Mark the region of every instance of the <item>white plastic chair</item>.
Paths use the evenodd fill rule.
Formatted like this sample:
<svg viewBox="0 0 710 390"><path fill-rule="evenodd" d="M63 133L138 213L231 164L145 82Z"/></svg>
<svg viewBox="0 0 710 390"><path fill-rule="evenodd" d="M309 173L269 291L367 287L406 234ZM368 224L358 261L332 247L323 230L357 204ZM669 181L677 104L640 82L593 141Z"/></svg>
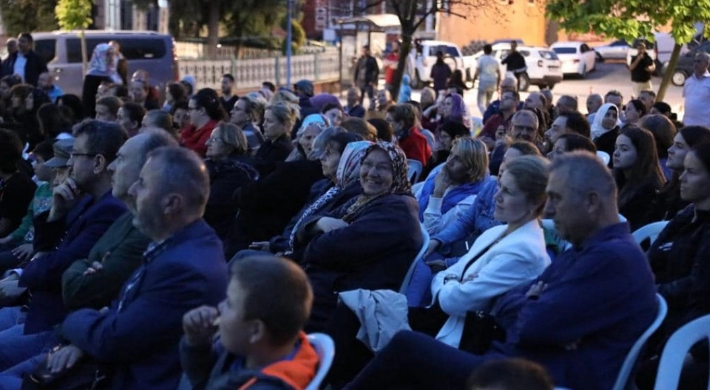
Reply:
<svg viewBox="0 0 710 390"><path fill-rule="evenodd" d="M417 264L423 257L427 249L430 240L430 236L424 225L420 224L422 235L423 242L422 247L417 255L411 264L405 277L402 284L399 292L406 295L406 292Z"/></svg>
<svg viewBox="0 0 710 390"><path fill-rule="evenodd" d="M427 142L432 152L435 150L436 143L434 134L429 130L427 129L421 129L420 132L423 136L424 135L427 140Z"/></svg>
<svg viewBox="0 0 710 390"><path fill-rule="evenodd" d="M416 183L419 179L421 175L423 168L423 167L422 163L416 160L410 159L408 159L408 176L410 180L411 183Z"/></svg>
<svg viewBox="0 0 710 390"><path fill-rule="evenodd" d="M617 377L613 390L630 390L633 388L629 382L629 380L636 365L638 357L650 336L658 329L665 318L667 313L667 305L663 297L659 294L657 294L658 304L658 312L656 318L653 322L634 344L626 357Z"/></svg>
<svg viewBox="0 0 710 390"><path fill-rule="evenodd" d="M558 234L554 225L554 221L551 219L542 219L541 224L544 230L551 232L554 236L562 252L563 251L571 247L571 243L561 238Z"/></svg>
<svg viewBox="0 0 710 390"><path fill-rule="evenodd" d="M692 346L700 341L710 338L710 314L694 320L680 328L670 337L665 346L661 356L654 390L658 390L677 389L679 384L681 371L684 363L685 358Z"/></svg>
<svg viewBox="0 0 710 390"><path fill-rule="evenodd" d="M611 158L609 154L603 151L597 151L596 153L598 158L606 165L609 165Z"/></svg>
<svg viewBox="0 0 710 390"><path fill-rule="evenodd" d="M309 341L316 351L319 357L319 363L318 370L314 378L305 389L308 390L318 390L328 373L333 361L335 353L335 347L332 338L326 334L320 333L313 333L308 335Z"/></svg>
<svg viewBox="0 0 710 390"><path fill-rule="evenodd" d="M632 235L636 242L640 244L646 239L650 239L651 244L656 240L658 236L668 223L668 221L659 221L644 226L633 232Z"/></svg>

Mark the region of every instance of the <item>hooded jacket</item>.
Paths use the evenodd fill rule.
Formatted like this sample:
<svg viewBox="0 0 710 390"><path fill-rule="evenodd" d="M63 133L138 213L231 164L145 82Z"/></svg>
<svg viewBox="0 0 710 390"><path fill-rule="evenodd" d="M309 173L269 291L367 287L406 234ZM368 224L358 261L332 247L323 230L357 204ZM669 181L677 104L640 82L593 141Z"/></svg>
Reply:
<svg viewBox="0 0 710 390"><path fill-rule="evenodd" d="M188 346L183 339L180 345L180 353L182 365L186 375L193 389L221 390L234 389L244 390L251 389L305 389L315 376L319 361L318 355L310 343L305 333L301 332L295 348L292 354L284 359L257 370L243 368L243 358L230 353L217 341L214 345L207 348Z"/></svg>

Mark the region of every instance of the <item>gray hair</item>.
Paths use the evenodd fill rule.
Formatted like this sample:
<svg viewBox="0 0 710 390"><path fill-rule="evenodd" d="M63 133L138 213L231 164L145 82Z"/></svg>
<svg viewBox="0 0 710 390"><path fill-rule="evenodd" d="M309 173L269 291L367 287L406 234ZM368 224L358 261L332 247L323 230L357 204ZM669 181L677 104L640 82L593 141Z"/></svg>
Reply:
<svg viewBox="0 0 710 390"><path fill-rule="evenodd" d="M210 181L207 169L202 159L193 150L174 146L163 146L155 149L148 154L148 158L160 162L162 171L158 188L162 189L161 194L178 193L186 200L186 212L192 215L203 215L210 192Z"/></svg>
<svg viewBox="0 0 710 390"><path fill-rule="evenodd" d="M348 133L348 131L341 127L329 127L321 132L315 139L314 138L311 154L307 157L311 160L315 160L319 159L321 154L324 152L327 145L333 138L335 135L343 133Z"/></svg>

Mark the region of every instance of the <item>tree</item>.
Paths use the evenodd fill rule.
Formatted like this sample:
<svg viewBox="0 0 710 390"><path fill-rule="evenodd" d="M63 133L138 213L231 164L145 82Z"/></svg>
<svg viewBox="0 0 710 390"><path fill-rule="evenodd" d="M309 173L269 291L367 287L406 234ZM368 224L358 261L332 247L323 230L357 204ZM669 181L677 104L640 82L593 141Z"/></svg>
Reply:
<svg viewBox="0 0 710 390"><path fill-rule="evenodd" d="M54 13L57 0L0 0L0 10L2 13L2 21L8 36L17 36L20 32L43 31L52 31L58 28Z"/></svg>
<svg viewBox="0 0 710 390"><path fill-rule="evenodd" d="M576 0L549 0L547 4L547 11L548 17L559 21L561 27L569 31L586 32L592 31L610 37L626 39L630 41L640 37L646 37L653 41L653 31L658 29L662 26L670 25L675 44L668 67L664 75L657 94L658 101L663 99L672 74L678 61L682 45L691 42L696 32L694 24L698 22L706 23L710 21L710 0L699 0L691 2L684 0L665 0L660 2L637 0L597 0L580 2Z"/></svg>
<svg viewBox="0 0 710 390"><path fill-rule="evenodd" d="M292 19L291 23L292 27L292 38L291 36L292 53L297 53L301 46L305 43L306 39L306 35L305 31L298 20ZM287 29L287 17L285 16L281 24L281 28L285 30ZM284 39L282 46L283 53L287 53L286 52L287 39Z"/></svg>
<svg viewBox="0 0 710 390"><path fill-rule="evenodd" d="M57 20L60 27L65 30L81 30L80 34L82 57L82 64L84 72L86 72L87 60L86 44L84 30L90 26L92 22L92 5L91 0L59 0L55 9Z"/></svg>
<svg viewBox="0 0 710 390"><path fill-rule="evenodd" d="M397 15L401 26L401 44L399 48L399 58L393 81L392 97L397 97L406 65L407 58L411 50L414 34L430 15L446 12L451 15L466 19L471 16L481 12L495 15L498 20L505 20L508 9L508 2L502 2L498 0L448 0L444 1L436 0L365 0L365 10L377 7L381 7L383 3ZM539 4L539 0L533 0L534 4Z"/></svg>

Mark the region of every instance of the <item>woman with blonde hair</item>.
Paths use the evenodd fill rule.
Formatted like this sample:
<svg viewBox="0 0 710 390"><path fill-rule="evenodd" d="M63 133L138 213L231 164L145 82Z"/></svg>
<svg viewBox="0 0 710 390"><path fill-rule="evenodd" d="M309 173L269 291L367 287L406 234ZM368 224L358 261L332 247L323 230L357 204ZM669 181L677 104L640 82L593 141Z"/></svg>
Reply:
<svg viewBox="0 0 710 390"><path fill-rule="evenodd" d="M242 186L258 179L258 171L251 165L247 155L248 149L246 137L239 127L230 123L220 122L212 132L210 138L206 141L207 148L205 164L208 170L210 178L210 194L203 218L214 229L221 238L225 238L235 218L238 209L232 197L233 193Z"/></svg>
<svg viewBox="0 0 710 390"><path fill-rule="evenodd" d="M265 111L263 128L266 140L260 147L255 156L255 166L263 177L274 170L277 163L282 162L288 157L293 148L290 136L290 132L300 115L298 109L291 104L281 103L268 105Z"/></svg>
<svg viewBox="0 0 710 390"><path fill-rule="evenodd" d="M470 208L480 190L487 182L494 180L488 173L488 155L486 146L482 141L468 137L463 137L455 140L450 154L445 163L434 169L432 173L416 194L419 204L419 217L431 235L437 233L444 227L458 218Z"/></svg>

